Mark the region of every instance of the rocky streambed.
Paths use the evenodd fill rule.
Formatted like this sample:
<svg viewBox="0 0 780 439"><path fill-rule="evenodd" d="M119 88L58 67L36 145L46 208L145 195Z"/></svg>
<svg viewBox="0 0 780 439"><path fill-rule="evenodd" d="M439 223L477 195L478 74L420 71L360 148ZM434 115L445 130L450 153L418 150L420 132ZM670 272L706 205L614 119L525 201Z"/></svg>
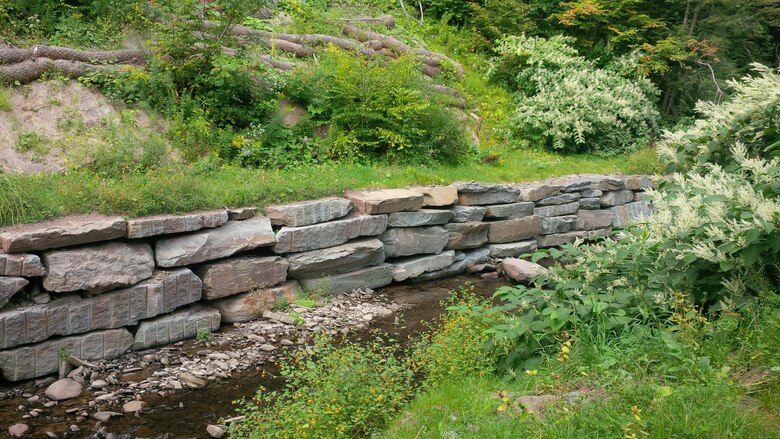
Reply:
<svg viewBox="0 0 780 439"><path fill-rule="evenodd" d="M431 320L443 311L439 303L451 290L459 288L466 282L473 282L481 294L491 295L497 287L507 283L488 274L485 278L464 276L416 285L397 285L378 291L360 290L338 295L315 309L294 305L282 312L269 313L261 320L222 327L221 331L198 340L190 340L161 348L131 353L112 361L86 363L60 372L63 379L53 377L0 388L0 424L11 435L34 437L109 437L118 438L157 437L180 438L220 436L219 419L229 419L234 413L233 400L254 395L260 385L274 389L282 384L275 376L277 359L290 350L303 349L314 334L321 333L365 334L367 328L377 328L403 338L419 329L422 322Z"/></svg>

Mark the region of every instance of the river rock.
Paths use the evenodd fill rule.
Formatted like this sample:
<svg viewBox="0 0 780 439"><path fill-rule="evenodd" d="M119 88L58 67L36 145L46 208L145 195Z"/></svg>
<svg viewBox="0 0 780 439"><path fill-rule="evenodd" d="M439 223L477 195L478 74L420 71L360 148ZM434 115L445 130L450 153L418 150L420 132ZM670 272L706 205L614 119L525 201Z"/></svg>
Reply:
<svg viewBox="0 0 780 439"><path fill-rule="evenodd" d="M21 437L30 433L32 429L26 424L21 423L17 423L9 427L8 430L9 435L13 437Z"/></svg>
<svg viewBox="0 0 780 439"><path fill-rule="evenodd" d="M570 203L555 205L544 206L538 207L534 209L534 215L541 217L550 217L568 215L574 214L578 211L579 207L579 202L574 201Z"/></svg>
<svg viewBox="0 0 780 439"><path fill-rule="evenodd" d="M419 254L435 254L441 252L447 244L448 238L446 230L440 227L435 226L433 227L395 228L386 230L379 238L384 244L384 250L386 258L409 256Z"/></svg>
<svg viewBox="0 0 780 439"><path fill-rule="evenodd" d="M634 195L633 191L627 190L621 190L619 191L612 191L604 193L600 198L601 206L604 207L610 207L617 206L629 203L634 201Z"/></svg>
<svg viewBox="0 0 780 439"><path fill-rule="evenodd" d="M126 223L123 218L94 215L86 216L71 216L40 223L28 224L0 229L0 245L5 252L14 253L44 250L110 240L123 237L126 231Z"/></svg>
<svg viewBox="0 0 780 439"><path fill-rule="evenodd" d="M38 277L46 274L46 270L41 261L39 256L31 254L7 254L0 251L0 276L11 276Z"/></svg>
<svg viewBox="0 0 780 439"><path fill-rule="evenodd" d="M638 201L619 206L613 207L609 209L613 214L613 225L616 227L621 227L647 218L652 215L653 211L652 205L647 201Z"/></svg>
<svg viewBox="0 0 780 439"><path fill-rule="evenodd" d="M133 400L126 403L122 406L122 412L127 414L132 413L140 412L146 405L144 401L137 400Z"/></svg>
<svg viewBox="0 0 780 439"><path fill-rule="evenodd" d="M212 228L220 226L228 221L228 214L226 210L192 213L181 215L162 215L132 219L127 221L127 237L131 239L135 239L161 235L196 231L205 228Z"/></svg>
<svg viewBox="0 0 780 439"><path fill-rule="evenodd" d="M82 290L95 294L129 286L148 278L152 276L154 269L154 258L151 247L144 243L131 244L127 243L113 242L71 249L55 250L44 252L43 259L49 273L43 278L43 285L46 290L57 292L66 292Z"/></svg>
<svg viewBox="0 0 780 439"><path fill-rule="evenodd" d="M262 289L235 295L222 299L210 302L209 305L214 306L221 314L223 323L231 323L244 322L260 318L264 312L272 309L277 301L284 297L287 301L291 303L302 294L302 290L298 282L294 281L289 281L281 285L272 288Z"/></svg>
<svg viewBox="0 0 780 439"><path fill-rule="evenodd" d="M403 211L413 211L418 210L422 207L424 199L423 195L417 192L407 189L378 189L380 190L360 191L349 191L345 193L346 197L353 201L357 211L366 214L372 215Z"/></svg>
<svg viewBox="0 0 780 439"><path fill-rule="evenodd" d="M215 425L209 424L207 427L207 432L209 436L216 439L220 439L224 437L225 435L225 431L221 428L220 427Z"/></svg>
<svg viewBox="0 0 780 439"><path fill-rule="evenodd" d="M613 224L614 214L611 210L580 210L577 215L575 229L578 230L590 230L601 229L609 227Z"/></svg>
<svg viewBox="0 0 780 439"><path fill-rule="evenodd" d="M268 257L242 256L205 264L197 268L195 272L203 281L203 298L209 300L217 299L259 288L266 288L285 281L289 264L286 259L276 256Z"/></svg>
<svg viewBox="0 0 780 439"><path fill-rule="evenodd" d="M482 221L486 214L488 208L480 206L453 206L450 210L454 215L453 219L449 222L455 223L478 222Z"/></svg>
<svg viewBox="0 0 780 439"><path fill-rule="evenodd" d="M577 220L577 216L573 215L566 215L568 216L546 217L541 218L541 234L544 235L569 232L573 228L575 223Z"/></svg>
<svg viewBox="0 0 780 439"><path fill-rule="evenodd" d="M117 417L122 416L122 414L117 412L105 411L99 411L92 414L92 418L101 422L106 422L112 418L113 417Z"/></svg>
<svg viewBox="0 0 780 439"><path fill-rule="evenodd" d="M520 190L515 186L504 184L490 184L475 182L456 182L454 185L458 191L459 204L466 206L515 203L519 201L529 201L521 199Z"/></svg>
<svg viewBox="0 0 780 439"><path fill-rule="evenodd" d="M537 247L537 242L534 240L527 240L529 241L524 241L499 244L491 244L486 247L490 250L490 256L496 258L504 258L515 257L536 251Z"/></svg>
<svg viewBox="0 0 780 439"><path fill-rule="evenodd" d="M536 276L547 273L547 269L538 264L526 260L514 258L507 258L502 261L502 266L505 273L512 280L525 283L530 281Z"/></svg>
<svg viewBox="0 0 780 439"><path fill-rule="evenodd" d="M54 401L60 401L75 398L81 395L83 389L81 383L69 378L65 378L56 381L50 385L48 387L45 392L45 396Z"/></svg>
<svg viewBox="0 0 780 439"><path fill-rule="evenodd" d="M319 278L301 279L300 283L304 290L309 291L320 291L327 294L335 294L343 292L348 292L360 288L368 288L375 289L392 283L393 279L393 266L385 263L380 265L364 268L353 272L328 276Z"/></svg>
<svg viewBox="0 0 780 439"><path fill-rule="evenodd" d="M457 189L453 186L447 185L449 186L435 186L413 187L408 189L423 195L423 207L441 207L453 205L458 201L458 196Z"/></svg>
<svg viewBox="0 0 780 439"><path fill-rule="evenodd" d="M189 372L184 372L178 375L178 380L182 383L187 387L194 389L198 389L206 387L207 381L203 379L197 377Z"/></svg>
<svg viewBox="0 0 780 439"><path fill-rule="evenodd" d="M563 204L570 203L576 201L582 197L579 193L573 192L575 193L565 193L544 198L535 202L536 206L558 205Z"/></svg>
<svg viewBox="0 0 780 439"><path fill-rule="evenodd" d="M520 202L518 203L514 203L508 204L487 206L485 216L486 219L509 219L525 217L533 214L535 204L532 202Z"/></svg>
<svg viewBox="0 0 780 439"><path fill-rule="evenodd" d="M278 254L302 252L341 245L352 239L365 236L372 236L379 235L387 229L387 215L356 215L344 219L306 226L298 227L282 227L276 234L276 244L272 251Z"/></svg>
<svg viewBox="0 0 780 439"><path fill-rule="evenodd" d="M0 307L4 306L9 301L12 296L23 289L29 284L29 280L19 277L0 277Z"/></svg>
<svg viewBox="0 0 780 439"><path fill-rule="evenodd" d="M462 249L477 248L482 246L488 242L488 233L489 227L488 223L474 222L467 222L465 223L451 223L444 226L447 232L447 241L446 248L458 250Z"/></svg>
<svg viewBox="0 0 780 439"><path fill-rule="evenodd" d="M197 304L177 311L172 314L159 317L141 322L136 332L135 341L132 347L133 350L142 350L157 346L174 343L182 340L194 338L202 331L214 332L219 329L221 316L218 310L204 305Z"/></svg>
<svg viewBox="0 0 780 439"><path fill-rule="evenodd" d="M422 209L414 212L395 212L388 215L388 227L414 227L445 224L454 218L454 213L447 210Z"/></svg>
<svg viewBox="0 0 780 439"><path fill-rule="evenodd" d="M400 282L417 277L424 273L434 271L441 270L453 264L455 251L449 250L436 255L407 258L392 261L394 268L394 281Z"/></svg>
<svg viewBox="0 0 780 439"><path fill-rule="evenodd" d="M328 198L283 205L274 205L266 207L266 215L270 218L273 225L280 225L284 226L297 227L321 223L346 216L352 209L352 201L342 198L331 197Z"/></svg>
<svg viewBox="0 0 780 439"><path fill-rule="evenodd" d="M489 227L488 237L490 244L497 244L501 243L514 242L531 238L539 234L541 230L541 219L535 216L526 217L488 223Z"/></svg>
<svg viewBox="0 0 780 439"><path fill-rule="evenodd" d="M353 241L324 250L317 250L286 255L289 262L289 277L294 278L306 278L317 277L330 274L338 274L356 270L371 265L381 264L385 260L384 244L378 239L372 238Z"/></svg>

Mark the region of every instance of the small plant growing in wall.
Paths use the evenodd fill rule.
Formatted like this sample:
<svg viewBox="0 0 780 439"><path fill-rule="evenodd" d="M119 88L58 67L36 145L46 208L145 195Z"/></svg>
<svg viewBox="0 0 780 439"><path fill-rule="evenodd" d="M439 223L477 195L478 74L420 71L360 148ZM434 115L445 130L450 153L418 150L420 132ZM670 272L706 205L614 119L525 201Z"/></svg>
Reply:
<svg viewBox="0 0 780 439"><path fill-rule="evenodd" d="M279 296L276 300L273 306L273 311L280 312L286 311L289 307L290 303L287 297L283 296Z"/></svg>
<svg viewBox="0 0 780 439"><path fill-rule="evenodd" d="M209 329L207 328L199 328L197 332L196 339L200 341L206 341L211 339L212 335Z"/></svg>

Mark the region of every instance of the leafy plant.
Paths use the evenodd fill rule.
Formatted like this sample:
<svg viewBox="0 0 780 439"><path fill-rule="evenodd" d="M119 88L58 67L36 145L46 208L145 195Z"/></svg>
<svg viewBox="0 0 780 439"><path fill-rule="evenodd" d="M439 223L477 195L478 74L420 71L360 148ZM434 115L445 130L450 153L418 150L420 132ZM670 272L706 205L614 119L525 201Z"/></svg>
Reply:
<svg viewBox="0 0 780 439"><path fill-rule="evenodd" d="M210 340L212 336L211 331L207 328L199 328L196 335L196 339L200 341L205 341Z"/></svg>

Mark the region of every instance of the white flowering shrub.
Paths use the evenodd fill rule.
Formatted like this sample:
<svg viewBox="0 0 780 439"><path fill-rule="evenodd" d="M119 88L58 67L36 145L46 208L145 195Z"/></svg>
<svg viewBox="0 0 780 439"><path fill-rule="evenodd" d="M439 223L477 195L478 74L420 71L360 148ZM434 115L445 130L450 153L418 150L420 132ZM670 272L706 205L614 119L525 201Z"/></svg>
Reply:
<svg viewBox="0 0 780 439"><path fill-rule="evenodd" d="M570 44L574 41L570 37L556 36L549 39L536 37L510 36L501 41L496 48L501 58L491 72L493 77L504 82L515 91L515 109L511 119L519 140L526 145L540 145L562 152L596 152L606 156L626 152L646 145L652 137L659 115L655 103L660 91L647 79L639 75L635 57L622 57L604 68L597 67L595 63L580 56Z"/></svg>

